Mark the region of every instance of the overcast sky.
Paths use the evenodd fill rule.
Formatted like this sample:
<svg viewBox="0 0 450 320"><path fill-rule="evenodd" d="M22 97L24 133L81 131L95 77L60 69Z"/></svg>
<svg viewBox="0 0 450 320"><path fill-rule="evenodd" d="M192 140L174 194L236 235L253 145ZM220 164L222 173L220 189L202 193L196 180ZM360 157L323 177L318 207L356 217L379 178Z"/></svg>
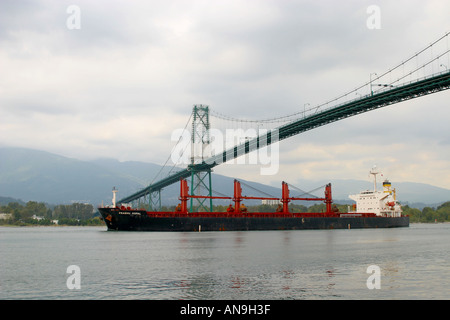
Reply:
<svg viewBox="0 0 450 320"><path fill-rule="evenodd" d="M317 105L366 83L372 73L382 74L450 31L450 2L445 0L361 1L290 1L286 0L168 1L31 1L1 0L0 5L0 145L33 148L83 160L106 157L163 164L174 146L171 135L175 129L185 128L194 104L205 104L215 111L238 118L256 119L278 117L301 111L306 104ZM261 175L259 166L225 164L215 169L217 173L278 185L283 179L301 187L301 179L368 179L368 172L375 163L392 181L423 182L450 189L450 90L369 112L281 141L279 171L274 175ZM375 4L380 10L378 28L370 29L366 23L375 16L366 9ZM445 57L441 71L450 66L449 59ZM71 4L78 7L80 16L70 9ZM367 95L368 88L354 95Z"/></svg>

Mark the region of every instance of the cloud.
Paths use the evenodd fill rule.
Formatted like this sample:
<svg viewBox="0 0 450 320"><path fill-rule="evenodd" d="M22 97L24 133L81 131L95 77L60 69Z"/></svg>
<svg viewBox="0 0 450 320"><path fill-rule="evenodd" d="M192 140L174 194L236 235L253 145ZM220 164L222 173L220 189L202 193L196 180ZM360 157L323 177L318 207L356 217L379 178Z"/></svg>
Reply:
<svg viewBox="0 0 450 320"><path fill-rule="evenodd" d="M1 1L0 9L0 144L38 148L78 158L114 157L123 160L135 160L164 163L174 144L170 139L172 131L186 126L193 104L208 104L213 110L238 118L271 118L302 111L306 104L311 108L367 82L371 73L381 74L421 49L450 29L447 15L450 5L442 1L377 1L381 11L381 30L369 30L366 25L368 1L220 1L108 1L76 1L81 11L81 30L69 30L66 26L67 8L73 1ZM257 180L280 180L285 176L326 178L341 177L357 178L377 161L403 178L415 181L422 179L444 187L450 185L450 180L442 177L449 162L448 91L402 103L328 125L288 139L280 144L282 157L279 176L260 177L258 168L246 170L226 168L224 172L238 172ZM369 93L367 86L346 99ZM439 62L450 68L450 57ZM422 64L422 59L410 61L411 66ZM448 48L448 39L439 50ZM416 174L419 167L424 174Z"/></svg>

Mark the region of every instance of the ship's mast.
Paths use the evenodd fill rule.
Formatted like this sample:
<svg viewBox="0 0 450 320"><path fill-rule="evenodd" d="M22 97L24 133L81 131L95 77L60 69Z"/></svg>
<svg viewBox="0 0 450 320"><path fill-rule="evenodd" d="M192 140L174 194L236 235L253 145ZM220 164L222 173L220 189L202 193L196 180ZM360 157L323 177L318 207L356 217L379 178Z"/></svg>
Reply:
<svg viewBox="0 0 450 320"><path fill-rule="evenodd" d="M115 209L116 206L116 194L118 191L114 186L112 191L113 193L112 204Z"/></svg>
<svg viewBox="0 0 450 320"><path fill-rule="evenodd" d="M374 192L378 191L377 190L376 185L376 175L380 173L377 168L376 165L374 165L369 173L374 176Z"/></svg>

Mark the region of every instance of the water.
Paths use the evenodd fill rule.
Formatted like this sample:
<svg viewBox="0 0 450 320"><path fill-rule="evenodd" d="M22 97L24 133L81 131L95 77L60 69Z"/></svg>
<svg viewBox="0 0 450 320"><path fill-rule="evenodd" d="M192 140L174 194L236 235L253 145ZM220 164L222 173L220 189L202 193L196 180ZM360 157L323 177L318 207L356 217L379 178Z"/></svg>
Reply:
<svg viewBox="0 0 450 320"><path fill-rule="evenodd" d="M224 232L181 233L121 232L106 231L106 227L0 227L0 299L192 299L196 300L217 299L430 299L449 299L450 273L449 245L450 241L450 224L412 224L409 228L387 229ZM380 289L368 289L366 281L372 274L367 273L367 268L373 264L380 268ZM68 289L67 279L73 275L66 271L71 264L80 267L80 289Z"/></svg>

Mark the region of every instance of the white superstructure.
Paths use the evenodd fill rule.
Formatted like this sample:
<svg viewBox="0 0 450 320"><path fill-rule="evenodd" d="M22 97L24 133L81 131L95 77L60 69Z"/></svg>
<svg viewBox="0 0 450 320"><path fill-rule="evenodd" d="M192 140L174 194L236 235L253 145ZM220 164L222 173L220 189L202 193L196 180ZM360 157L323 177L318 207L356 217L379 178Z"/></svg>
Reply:
<svg viewBox="0 0 450 320"><path fill-rule="evenodd" d="M391 188L391 184L387 179L383 183L383 191L376 191L376 175L380 173L374 166L370 172L374 177L374 190L372 191L367 190L355 195L350 195L349 198L357 202L353 206L353 210L349 210L349 213L374 213L378 216L400 217L402 212L401 206L396 199L396 190Z"/></svg>

